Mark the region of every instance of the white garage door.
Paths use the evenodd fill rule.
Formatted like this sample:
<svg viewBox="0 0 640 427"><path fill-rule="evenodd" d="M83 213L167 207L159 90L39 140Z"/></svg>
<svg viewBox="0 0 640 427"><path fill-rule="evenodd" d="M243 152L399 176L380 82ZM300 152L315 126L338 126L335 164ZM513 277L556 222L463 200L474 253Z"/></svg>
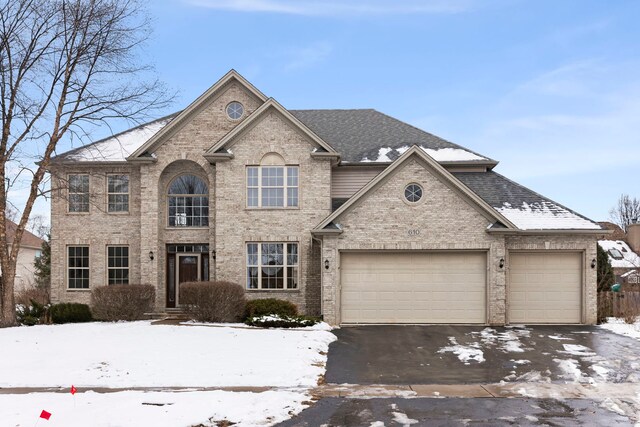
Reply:
<svg viewBox="0 0 640 427"><path fill-rule="evenodd" d="M509 308L508 319L509 323L581 323L582 255L578 253L511 253L509 259L509 294L508 304Z"/></svg>
<svg viewBox="0 0 640 427"><path fill-rule="evenodd" d="M341 314L343 323L486 323L486 253L474 252L417 253L341 253Z"/></svg>

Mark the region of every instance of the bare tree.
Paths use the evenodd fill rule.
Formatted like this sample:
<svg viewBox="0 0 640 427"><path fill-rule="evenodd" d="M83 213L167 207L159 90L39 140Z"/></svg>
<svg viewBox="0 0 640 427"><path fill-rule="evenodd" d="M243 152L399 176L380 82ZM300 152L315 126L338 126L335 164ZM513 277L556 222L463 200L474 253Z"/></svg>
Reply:
<svg viewBox="0 0 640 427"><path fill-rule="evenodd" d="M50 226L48 221L46 217L40 214L37 214L30 217L27 223L26 229L43 240L50 234Z"/></svg>
<svg viewBox="0 0 640 427"><path fill-rule="evenodd" d="M629 225L636 221L640 220L640 200L633 198L626 194L622 194L619 199L616 206L610 210L609 214L612 221L623 229L626 233Z"/></svg>
<svg viewBox="0 0 640 427"><path fill-rule="evenodd" d="M52 156L59 142L86 136L91 127L117 119L140 120L167 106L171 98L158 80L150 77L151 67L139 63L142 43L147 39L151 28L148 15L137 0L0 0L0 106L2 118L0 141L0 184L0 222L0 266L2 270L2 288L0 294L0 326L15 325L14 286L16 262L21 240L35 201L44 192L43 181ZM26 183L28 194L20 215L12 246L7 246L6 217L9 189L19 179Z"/></svg>

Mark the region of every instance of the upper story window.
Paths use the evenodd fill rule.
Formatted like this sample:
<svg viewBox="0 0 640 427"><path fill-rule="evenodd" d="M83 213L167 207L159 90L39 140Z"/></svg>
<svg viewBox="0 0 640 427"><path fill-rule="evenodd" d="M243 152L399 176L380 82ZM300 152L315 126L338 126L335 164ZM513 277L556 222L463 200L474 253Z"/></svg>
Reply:
<svg viewBox="0 0 640 427"><path fill-rule="evenodd" d="M277 208L298 207L299 199L299 170L298 166L284 166L284 160L278 155L273 153L264 157L261 166L251 166L247 167L247 207L254 208ZM274 163L283 163L283 165L272 164Z"/></svg>
<svg viewBox="0 0 640 427"><path fill-rule="evenodd" d="M68 192L68 212L89 212L89 175L85 174L68 175L68 183L69 187Z"/></svg>
<svg viewBox="0 0 640 427"><path fill-rule="evenodd" d="M107 178L108 208L108 212L112 213L117 212L129 212L129 175L109 175Z"/></svg>
<svg viewBox="0 0 640 427"><path fill-rule="evenodd" d="M174 227L208 227L209 211L208 185L202 179L194 175L186 174L177 177L171 182L168 192L168 225Z"/></svg>
<svg viewBox="0 0 640 427"><path fill-rule="evenodd" d="M244 108L243 106L240 102L234 101L230 103L229 103L226 108L226 112L228 117L233 120L237 120L241 118L242 117L244 113Z"/></svg>

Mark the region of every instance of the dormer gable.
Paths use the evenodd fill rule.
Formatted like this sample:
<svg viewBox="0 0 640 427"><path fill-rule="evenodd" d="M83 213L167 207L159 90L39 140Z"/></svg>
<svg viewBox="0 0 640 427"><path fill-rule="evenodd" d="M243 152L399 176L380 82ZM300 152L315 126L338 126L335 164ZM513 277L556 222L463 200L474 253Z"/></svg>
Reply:
<svg viewBox="0 0 640 427"><path fill-rule="evenodd" d="M245 120L207 150L204 156L212 163L233 158L232 147L235 142L243 135L259 123L262 118L271 113L276 114L283 119L291 126L305 137L311 143L310 152L312 157L326 157L339 159L339 153L298 119L287 110L273 98L270 98L256 110Z"/></svg>

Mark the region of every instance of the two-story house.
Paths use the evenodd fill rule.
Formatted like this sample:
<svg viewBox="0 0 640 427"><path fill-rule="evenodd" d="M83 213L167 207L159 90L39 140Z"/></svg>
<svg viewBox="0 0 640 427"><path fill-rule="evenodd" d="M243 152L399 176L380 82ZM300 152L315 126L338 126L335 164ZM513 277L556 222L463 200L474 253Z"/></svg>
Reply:
<svg viewBox="0 0 640 427"><path fill-rule="evenodd" d="M157 291L156 310L180 306L180 283L196 280L229 280L245 286L247 298L275 297L290 300L308 315L321 315L331 324L372 323L455 323L478 324L541 323L594 323L596 319L596 241L604 232L598 224L492 171L498 162L373 110L288 110L264 94L233 70L229 72L183 111L56 156L50 167L55 190L52 205L52 300L88 302L93 287L121 283L153 284Z"/></svg>

